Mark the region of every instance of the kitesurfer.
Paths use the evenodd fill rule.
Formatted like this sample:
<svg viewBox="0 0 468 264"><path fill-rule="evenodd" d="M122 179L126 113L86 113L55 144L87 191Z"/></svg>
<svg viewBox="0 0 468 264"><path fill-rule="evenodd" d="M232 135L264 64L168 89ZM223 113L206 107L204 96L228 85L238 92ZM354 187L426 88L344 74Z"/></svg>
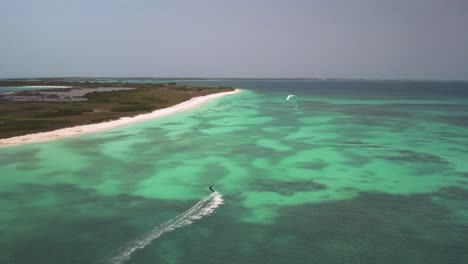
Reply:
<svg viewBox="0 0 468 264"><path fill-rule="evenodd" d="M212 184L209 188L211 192L215 192L216 191L212 188L213 186Z"/></svg>
<svg viewBox="0 0 468 264"><path fill-rule="evenodd" d="M295 105L295 109L297 110L300 104L298 99L296 95L293 95L291 94L287 96L286 100L294 99Z"/></svg>

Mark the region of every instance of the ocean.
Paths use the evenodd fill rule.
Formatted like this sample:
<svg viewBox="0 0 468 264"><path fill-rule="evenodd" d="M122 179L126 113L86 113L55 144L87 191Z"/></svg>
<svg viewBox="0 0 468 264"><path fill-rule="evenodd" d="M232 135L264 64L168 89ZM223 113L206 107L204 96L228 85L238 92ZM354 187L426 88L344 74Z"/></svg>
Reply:
<svg viewBox="0 0 468 264"><path fill-rule="evenodd" d="M196 85L231 86L244 89L243 93L218 99L196 109L151 121L98 133L41 144L19 146L0 149L0 263L87 263L189 263L193 264L246 263L401 263L467 263L468 253L468 83L454 82L275 80L226 80L177 82ZM298 96L299 105L285 98L291 94ZM212 194L209 185L218 191Z"/></svg>

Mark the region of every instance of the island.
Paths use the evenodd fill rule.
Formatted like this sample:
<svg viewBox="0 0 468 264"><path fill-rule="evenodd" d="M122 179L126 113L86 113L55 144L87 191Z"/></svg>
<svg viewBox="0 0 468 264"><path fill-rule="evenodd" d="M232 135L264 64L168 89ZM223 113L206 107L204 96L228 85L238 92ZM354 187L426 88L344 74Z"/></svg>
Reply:
<svg viewBox="0 0 468 264"><path fill-rule="evenodd" d="M143 121L196 107L211 99L240 92L232 87L215 87L179 85L174 82L158 83L141 83L125 81L116 81L105 83L96 81L18 80L0 80L0 87L8 87L35 86L34 90L4 93L0 95L0 146L17 145L23 143L37 143L80 134L95 132L132 123Z"/></svg>

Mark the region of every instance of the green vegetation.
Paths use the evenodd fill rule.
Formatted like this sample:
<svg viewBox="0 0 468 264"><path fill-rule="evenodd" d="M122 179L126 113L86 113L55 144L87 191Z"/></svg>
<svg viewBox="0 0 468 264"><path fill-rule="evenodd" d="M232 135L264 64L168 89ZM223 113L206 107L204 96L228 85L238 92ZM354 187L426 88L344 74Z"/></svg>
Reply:
<svg viewBox="0 0 468 264"><path fill-rule="evenodd" d="M43 85L58 85L85 88L112 87L127 87L136 89L105 92L92 92L85 95L86 101L41 102L41 101L24 102L8 101L0 95L0 138L4 138L38 132L49 131L65 127L95 123L117 119L121 117L128 117L175 105L194 97L234 90L230 87L226 87L178 86L174 83L166 84L159 83L155 84L148 84L120 82L110 83L84 82L55 81L0 81L0 86ZM23 96L29 96L41 92L36 90L32 92L18 92ZM50 92L68 91L70 88L46 90Z"/></svg>
<svg viewBox="0 0 468 264"><path fill-rule="evenodd" d="M69 108L65 109L55 109L50 111L42 112L36 115L36 117L59 117L66 116L81 115L82 113L89 112L93 112L93 109L85 108Z"/></svg>
<svg viewBox="0 0 468 264"><path fill-rule="evenodd" d="M131 104L129 105L124 105L111 108L111 111L116 112L126 112L143 111L151 111L156 109L152 106L147 104Z"/></svg>
<svg viewBox="0 0 468 264"><path fill-rule="evenodd" d="M57 129L69 126L71 125L71 121L61 120L37 119L11 119L2 117L4 118L0 118L0 130L2 135L6 135L3 137L8 137L20 135L27 134L34 132L45 131Z"/></svg>
<svg viewBox="0 0 468 264"><path fill-rule="evenodd" d="M124 90L105 92L94 92L86 94L85 96L88 100L88 102L99 103L116 103L137 104L141 104L142 102L151 103L156 103L161 104L170 102L168 100L157 96L151 95L151 88L141 88L137 91L133 90Z"/></svg>

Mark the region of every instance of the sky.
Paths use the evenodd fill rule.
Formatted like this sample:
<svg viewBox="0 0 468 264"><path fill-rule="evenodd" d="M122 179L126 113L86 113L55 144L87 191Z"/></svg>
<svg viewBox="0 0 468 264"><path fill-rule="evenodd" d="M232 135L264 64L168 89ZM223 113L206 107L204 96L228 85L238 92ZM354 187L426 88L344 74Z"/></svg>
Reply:
<svg viewBox="0 0 468 264"><path fill-rule="evenodd" d="M132 77L233 77L266 78L333 78L403 79L468 80L468 0L231 0L167 0L0 0L0 78L85 76Z"/></svg>

